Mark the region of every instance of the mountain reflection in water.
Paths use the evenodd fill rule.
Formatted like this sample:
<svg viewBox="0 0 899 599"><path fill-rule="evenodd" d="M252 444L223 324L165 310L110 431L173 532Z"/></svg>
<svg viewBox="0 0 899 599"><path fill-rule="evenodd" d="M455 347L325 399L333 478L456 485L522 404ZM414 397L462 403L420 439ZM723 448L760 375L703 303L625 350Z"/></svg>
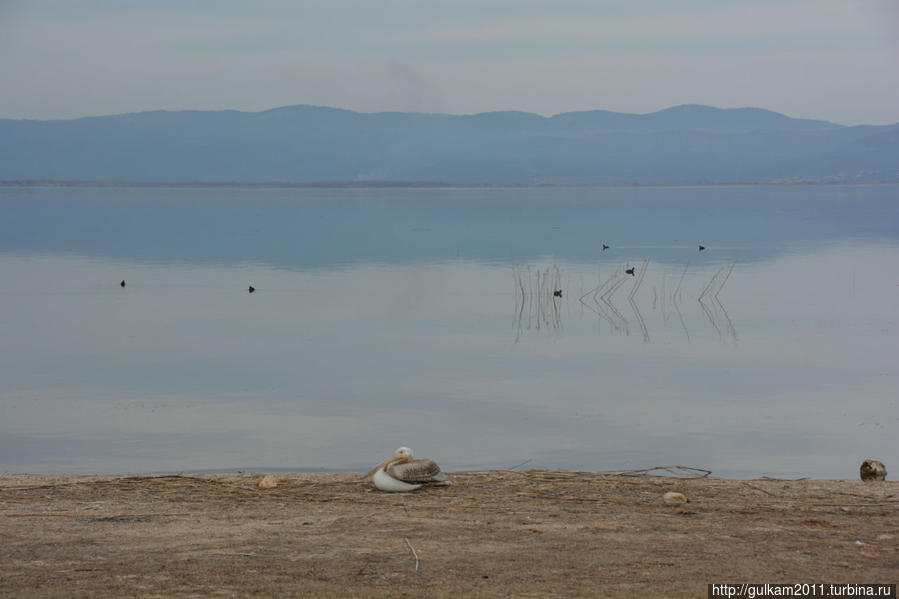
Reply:
<svg viewBox="0 0 899 599"><path fill-rule="evenodd" d="M371 458L406 444L438 459L447 469L507 467L530 459L529 466L601 470L637 469L672 463L709 469L717 476L796 476L854 478L865 457L898 464L899 378L896 367L899 292L894 275L899 259L897 186L795 187L399 190L235 190L0 188L0 279L8 283L0 289L0 470L8 472L145 472L226 469L368 469Z"/></svg>

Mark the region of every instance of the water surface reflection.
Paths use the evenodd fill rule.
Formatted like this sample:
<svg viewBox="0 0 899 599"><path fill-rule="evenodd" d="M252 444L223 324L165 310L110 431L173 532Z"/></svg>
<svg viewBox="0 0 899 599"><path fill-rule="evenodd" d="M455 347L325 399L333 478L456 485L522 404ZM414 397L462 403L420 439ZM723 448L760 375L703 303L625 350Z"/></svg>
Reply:
<svg viewBox="0 0 899 599"><path fill-rule="evenodd" d="M191 243L176 234L177 258L164 245L184 225L161 229L158 251L146 235L133 245L120 237L87 241L69 232L61 240L39 239L33 222L47 206L38 202L31 212L17 203L24 231L0 253L0 337L0 472L153 472L229 468L366 469L371 457L406 444L452 468L504 468L530 459L529 466L606 470L641 468L674 463L705 468L726 476L774 475L853 478L866 456L898 464L899 380L896 367L899 245L893 204L880 203L878 223L853 228L853 236L771 243L778 251L756 247L746 229L732 225L738 248L638 244L588 252L594 240L583 240L577 251L550 251L532 239L530 251L504 256L519 248L518 233L503 232L429 259L429 252L464 229L409 243L401 261L327 258L308 268L280 229L263 223L259 238L275 237L244 259L221 259L230 252L227 242L198 228ZM579 195L569 204L530 198L532 232L546 225L550 207L575 215L582 203ZM414 220L439 223L450 208L432 198L429 208L392 216L404 227ZM382 241L336 238L339 257L382 246ZM78 221L74 227L96 232L107 225ZM232 207L242 219L246 206L235 200ZM220 214L224 231L237 226ZM281 259L265 259L281 244ZM640 197L630 221L643 213Z"/></svg>

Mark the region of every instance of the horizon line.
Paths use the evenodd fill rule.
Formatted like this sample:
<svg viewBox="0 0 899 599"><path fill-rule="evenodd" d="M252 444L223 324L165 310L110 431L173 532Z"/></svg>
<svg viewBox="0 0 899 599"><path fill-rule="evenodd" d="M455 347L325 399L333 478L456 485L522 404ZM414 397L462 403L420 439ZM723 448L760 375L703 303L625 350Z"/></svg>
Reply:
<svg viewBox="0 0 899 599"><path fill-rule="evenodd" d="M271 181L262 182L242 181L170 181L162 182L128 181L64 180L45 179L29 180L0 180L0 187L102 187L175 189L180 188L205 189L240 188L261 189L315 189L418 188L469 189L585 188L666 188L719 187L856 186L899 185L898 181L865 181L851 182L843 181L821 182L809 181L737 182L653 183L536 183L529 184L503 183L455 183L436 181L373 180L369 181Z"/></svg>
<svg viewBox="0 0 899 599"><path fill-rule="evenodd" d="M390 110L362 111L343 107L318 104L297 103L281 105L257 110L248 110L233 108L184 108L178 109L158 108L99 114L86 114L78 116L45 118L23 117L6 117L0 116L0 120L49 122L136 115L152 113L219 112L230 112L246 114L258 114L291 108L303 107L352 113L362 115L375 115L398 114L429 116L472 117L485 115L509 113L536 116L548 120L564 115L600 112L615 115L644 117L676 109L691 108L707 109L724 112L743 111L756 111L765 112L791 119L827 123L842 127L865 126L890 126L899 124L899 121L877 125L869 123L859 123L851 126L826 119L794 116L765 107L748 105L724 108L708 104L694 103L676 104L648 112L628 112L599 108L564 111L548 115L519 109L503 109L474 112L455 113L451 112Z"/></svg>

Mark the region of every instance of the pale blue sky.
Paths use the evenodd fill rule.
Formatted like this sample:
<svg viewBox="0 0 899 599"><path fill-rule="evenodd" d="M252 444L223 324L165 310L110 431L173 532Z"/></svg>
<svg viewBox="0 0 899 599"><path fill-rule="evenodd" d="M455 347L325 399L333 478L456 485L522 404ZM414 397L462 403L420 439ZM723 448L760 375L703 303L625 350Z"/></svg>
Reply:
<svg viewBox="0 0 899 599"><path fill-rule="evenodd" d="M235 109L252 111L293 104L327 105L367 112L387 110L462 113L520 109L547 115L574 110L605 109L627 112L649 112L687 102L724 107L759 106L798 117L825 119L844 124L883 124L899 122L899 3L895 0L553 0L306 0L207 1L199 0L0 0L0 118L63 118L158 109Z"/></svg>

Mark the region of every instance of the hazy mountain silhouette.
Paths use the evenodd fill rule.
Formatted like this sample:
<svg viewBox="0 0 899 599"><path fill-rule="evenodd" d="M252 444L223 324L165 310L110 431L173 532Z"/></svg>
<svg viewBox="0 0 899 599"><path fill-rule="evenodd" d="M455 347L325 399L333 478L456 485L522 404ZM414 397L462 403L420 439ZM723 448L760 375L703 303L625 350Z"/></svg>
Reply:
<svg viewBox="0 0 899 599"><path fill-rule="evenodd" d="M252 113L236 111L158 111L54 121L0 120L0 180L114 181L119 182L225 182L436 181L454 184L688 184L698 183L899 181L899 125L849 127L823 121L796 119L758 108L722 109L688 104L645 115L592 111L564 113L550 117L512 111L465 115L406 113L361 113L338 109L301 105Z"/></svg>

